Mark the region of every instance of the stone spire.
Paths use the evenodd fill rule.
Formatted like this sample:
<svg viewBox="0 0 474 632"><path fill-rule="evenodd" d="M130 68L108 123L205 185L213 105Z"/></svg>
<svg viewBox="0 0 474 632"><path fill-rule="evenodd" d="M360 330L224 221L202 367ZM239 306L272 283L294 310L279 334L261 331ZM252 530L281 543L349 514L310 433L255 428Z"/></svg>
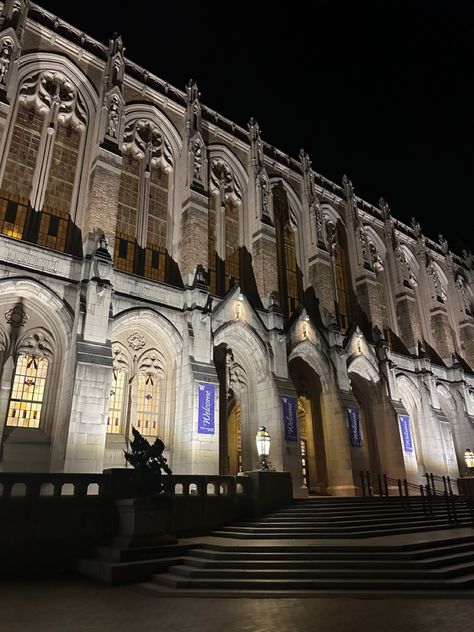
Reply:
<svg viewBox="0 0 474 632"><path fill-rule="evenodd" d="M208 183L208 172L207 149L202 135L201 122L201 117L202 111L200 101L200 94L196 82L191 78L186 86L186 108L185 129L186 139L188 150L188 173L187 180L189 185L194 189L200 191L207 191Z"/></svg>
<svg viewBox="0 0 474 632"><path fill-rule="evenodd" d="M0 100L8 104L10 97L9 92L10 88L15 82L15 75L17 71L18 60L21 54L23 37L26 19L30 5L29 0L5 0L0 16Z"/></svg>
<svg viewBox="0 0 474 632"><path fill-rule="evenodd" d="M260 130L258 122L252 117L247 124L250 145L249 158L249 167L251 182L251 187L253 184L253 191L250 196L253 192L255 208L255 216L266 223L273 223L273 198L268 175L264 165L264 161L263 144L260 135Z"/></svg>
<svg viewBox="0 0 474 632"><path fill-rule="evenodd" d="M123 139L124 129L124 105L123 86L125 66L124 55L125 50L121 36L116 33L109 40L108 56L103 85L102 116L101 120L100 141L102 146L115 153L120 154Z"/></svg>
<svg viewBox="0 0 474 632"><path fill-rule="evenodd" d="M327 246L325 238L321 207L319 199L316 193L314 174L311 167L311 159L304 149L300 149L299 155L300 157L300 166L303 176L303 200L311 219L314 229L316 237L316 243L318 247L327 250Z"/></svg>

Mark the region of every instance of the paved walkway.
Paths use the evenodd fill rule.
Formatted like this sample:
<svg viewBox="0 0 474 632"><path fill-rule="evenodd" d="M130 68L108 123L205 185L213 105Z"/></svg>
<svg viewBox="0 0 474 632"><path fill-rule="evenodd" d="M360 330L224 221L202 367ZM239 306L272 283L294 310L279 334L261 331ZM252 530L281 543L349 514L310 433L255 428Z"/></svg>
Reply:
<svg viewBox="0 0 474 632"><path fill-rule="evenodd" d="M326 596L299 598L194 597L170 596L156 590L150 590L140 585L111 587L76 575L42 581L6 582L0 585L0 632L301 632L465 632L471 629L474 618L474 591L448 598L444 595L411 596L330 597ZM383 537L383 544L408 544L422 540L455 537L474 534L472 529L463 529ZM258 545L318 544L361 545L380 546L381 538L366 538L362 540L260 540ZM225 539L208 536L179 541L184 542L202 541L245 546L252 542L248 540Z"/></svg>
<svg viewBox="0 0 474 632"><path fill-rule="evenodd" d="M200 598L178 597L169 599L139 586L110 587L80 578L70 577L39 582L13 582L0 585L0 632L278 632L465 632L471 629L474 616L474 599L416 598L316 598L296 599Z"/></svg>

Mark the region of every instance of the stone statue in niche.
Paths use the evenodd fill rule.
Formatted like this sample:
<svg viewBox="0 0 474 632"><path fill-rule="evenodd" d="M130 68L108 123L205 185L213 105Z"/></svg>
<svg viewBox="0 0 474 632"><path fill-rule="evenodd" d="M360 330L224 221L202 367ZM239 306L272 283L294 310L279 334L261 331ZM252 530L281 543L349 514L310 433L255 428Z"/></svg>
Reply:
<svg viewBox="0 0 474 632"><path fill-rule="evenodd" d="M197 138L192 142L193 162L193 178L199 181L202 181L202 167L203 163L202 148L202 142Z"/></svg>
<svg viewBox="0 0 474 632"><path fill-rule="evenodd" d="M11 40L7 38L8 39L4 39L1 45L0 56L0 85L4 85L8 71L10 67L12 55L13 45Z"/></svg>
<svg viewBox="0 0 474 632"><path fill-rule="evenodd" d="M120 103L118 95L112 95L110 102L108 117L107 134L113 138L117 138L120 118L119 107Z"/></svg>
<svg viewBox="0 0 474 632"><path fill-rule="evenodd" d="M470 299L463 279L459 274L456 280L459 293L460 294L465 313L472 316L472 307Z"/></svg>
<svg viewBox="0 0 474 632"><path fill-rule="evenodd" d="M438 239L441 246L442 251L445 256L449 251L449 245L447 241L443 236L442 234L439 234Z"/></svg>
<svg viewBox="0 0 474 632"><path fill-rule="evenodd" d="M270 216L269 207L269 196L268 185L267 181L265 177L261 177L259 182L261 191L262 209L262 215L268 217Z"/></svg>

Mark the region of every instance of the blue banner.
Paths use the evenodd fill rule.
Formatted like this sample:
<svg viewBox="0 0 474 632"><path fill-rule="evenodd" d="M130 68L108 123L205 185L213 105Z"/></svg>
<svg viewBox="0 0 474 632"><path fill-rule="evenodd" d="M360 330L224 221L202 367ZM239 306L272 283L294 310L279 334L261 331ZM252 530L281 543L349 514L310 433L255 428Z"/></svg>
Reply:
<svg viewBox="0 0 474 632"><path fill-rule="evenodd" d="M297 426L298 422L297 411L297 401L295 397L285 396L281 396L282 409L285 427L285 439L288 441L297 441Z"/></svg>
<svg viewBox="0 0 474 632"><path fill-rule="evenodd" d="M205 434L214 434L215 430L215 418L214 414L215 404L215 384L207 383L203 383L199 382L198 387L199 398L198 405L198 433Z"/></svg>
<svg viewBox="0 0 474 632"><path fill-rule="evenodd" d="M413 445L410 427L409 416L407 415L399 415L399 420L402 438L403 444L403 448L405 452L413 452Z"/></svg>
<svg viewBox="0 0 474 632"><path fill-rule="evenodd" d="M362 447L363 443L360 428L360 410L355 407L353 408L347 408L347 413L348 423L350 442L352 447Z"/></svg>

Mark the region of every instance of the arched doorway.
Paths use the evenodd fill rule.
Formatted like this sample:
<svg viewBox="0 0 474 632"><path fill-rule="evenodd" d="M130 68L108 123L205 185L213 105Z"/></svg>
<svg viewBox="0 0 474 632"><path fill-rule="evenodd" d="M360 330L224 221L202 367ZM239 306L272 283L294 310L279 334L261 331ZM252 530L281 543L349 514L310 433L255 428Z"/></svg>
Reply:
<svg viewBox="0 0 474 632"><path fill-rule="evenodd" d="M464 448L457 439L459 434L458 426L463 414L459 415L457 410L456 401L446 386L442 384L437 384L437 390L440 407L446 419L439 419L441 435L444 451L447 473L450 477L457 478L459 475L459 470L464 471L465 467L464 462Z"/></svg>
<svg viewBox="0 0 474 632"><path fill-rule="evenodd" d="M302 358L296 357L290 361L290 375L298 395L298 415L301 457L301 467L304 483L308 489L309 493L318 494L323 494L327 493L328 480L321 406L321 394L322 390L320 378L315 372Z"/></svg>
<svg viewBox="0 0 474 632"><path fill-rule="evenodd" d="M404 478L406 473L397 416L396 412L387 394L385 386L373 360L363 354L363 347L347 367L353 394L358 405L360 425L359 441L354 441L350 433L352 462L354 477L358 478L360 470L366 470L376 473L385 474L392 478Z"/></svg>

